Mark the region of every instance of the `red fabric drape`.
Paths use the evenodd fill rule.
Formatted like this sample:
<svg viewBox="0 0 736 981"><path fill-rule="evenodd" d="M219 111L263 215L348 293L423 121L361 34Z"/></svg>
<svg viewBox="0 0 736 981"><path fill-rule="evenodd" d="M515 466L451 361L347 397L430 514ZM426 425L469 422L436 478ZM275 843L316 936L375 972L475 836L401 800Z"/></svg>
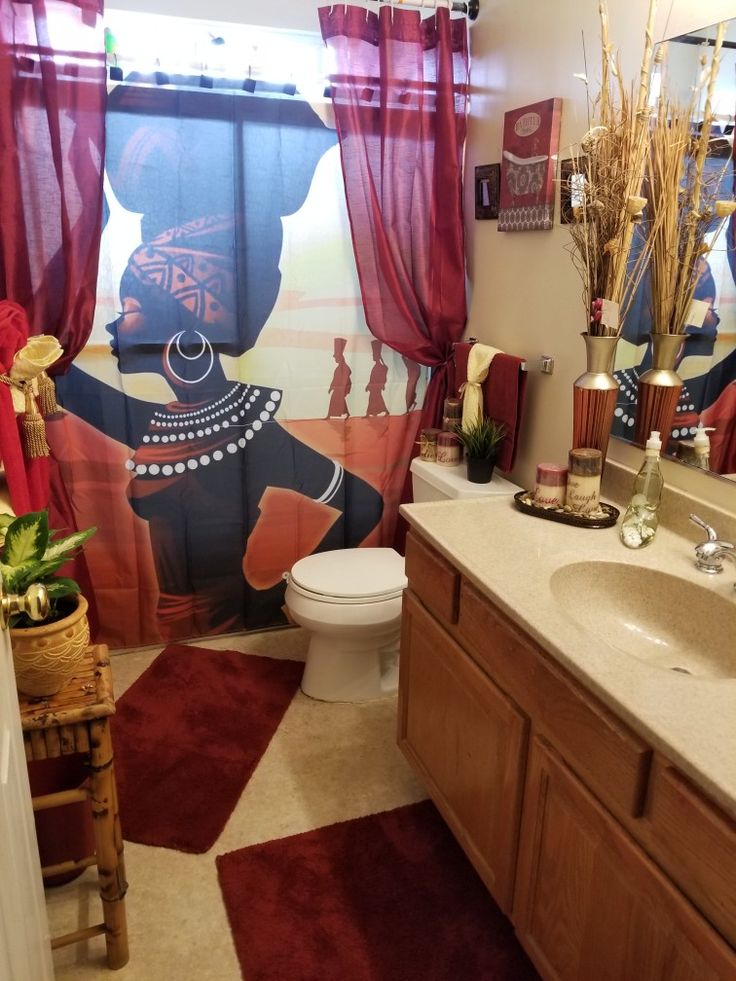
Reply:
<svg viewBox="0 0 736 981"><path fill-rule="evenodd" d="M319 9L322 35L336 62L330 79L356 263L368 327L376 337L402 354L433 369L420 424L435 425L448 389L448 368L452 355L452 343L461 337L466 319L462 176L468 85L467 25L465 19L451 19L445 8L423 21L417 11L403 11L385 7L377 13L341 4Z"/></svg>
<svg viewBox="0 0 736 981"><path fill-rule="evenodd" d="M5 0L0 6L0 253L0 295L24 306L33 334L46 333L57 337L65 353L51 373L63 372L85 344L91 330L94 309L103 196L102 185L106 75L101 0Z"/></svg>
<svg viewBox="0 0 736 981"><path fill-rule="evenodd" d="M0 296L20 304L27 314L31 334L46 333L57 337L65 353L50 373L64 372L89 338L93 322L103 198L103 168L106 90L106 70L102 17L104 0L2 0L0 7ZM18 465L17 454L0 444L14 509L19 513L49 505L49 468L46 460L26 462L31 501L14 494L10 468ZM54 528L71 530L76 527L73 511L52 459L51 468L51 521ZM92 600L82 557L73 570L88 598ZM53 454L54 424L46 425Z"/></svg>
<svg viewBox="0 0 736 981"><path fill-rule="evenodd" d="M30 486L28 461L24 457L18 422L15 413L10 388L4 384L0 384L0 446L5 467L7 484L13 507L17 514L32 510L32 498ZM24 347L28 338L28 324L25 312L19 305L7 300L0 300L0 373L7 375L10 371L16 353Z"/></svg>

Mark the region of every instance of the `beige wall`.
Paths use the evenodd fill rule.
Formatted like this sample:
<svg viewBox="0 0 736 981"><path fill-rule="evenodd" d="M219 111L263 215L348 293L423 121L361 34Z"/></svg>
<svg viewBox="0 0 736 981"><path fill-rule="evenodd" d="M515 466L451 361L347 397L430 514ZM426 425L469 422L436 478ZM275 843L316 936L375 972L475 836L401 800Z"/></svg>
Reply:
<svg viewBox="0 0 736 981"><path fill-rule="evenodd" d="M500 161L504 111L554 96L563 99L560 157L569 156L569 146L588 128L584 85L572 75L584 71L581 31L585 36L589 79L599 78L599 48L596 0L523 0L481 0L481 14L471 30L471 116L466 163L466 204L471 302L467 334L529 359L528 397L521 446L514 477L523 486L532 486L537 461L565 461L572 435L572 382L584 369L583 344L579 335L586 325L579 278L566 249L570 236L557 215L553 231L525 233L498 233L496 221L474 221L472 177L475 165ZM611 39L620 52L624 78L633 81L638 72L647 10L647 0L609 0ZM697 6L684 0L663 0L654 37L672 36L736 14L736 1L704 0ZM736 485L674 464L666 465L665 481L736 513ZM609 456L638 470L642 452L612 439ZM537 364L542 353L555 356L555 374L541 375Z"/></svg>

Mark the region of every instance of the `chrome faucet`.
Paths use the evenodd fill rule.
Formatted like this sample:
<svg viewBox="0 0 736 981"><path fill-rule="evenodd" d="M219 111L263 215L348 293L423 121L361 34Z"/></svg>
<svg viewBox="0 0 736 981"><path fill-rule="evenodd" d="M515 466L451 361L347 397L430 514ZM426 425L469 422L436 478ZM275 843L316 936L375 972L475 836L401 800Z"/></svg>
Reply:
<svg viewBox="0 0 736 981"><path fill-rule="evenodd" d="M695 564L698 569L708 574L716 574L723 572L723 558L730 558L736 565L736 546L730 542L719 540L716 531L704 521L692 512L689 516L692 521L706 532L708 540L695 546ZM736 581L733 587L736 588Z"/></svg>

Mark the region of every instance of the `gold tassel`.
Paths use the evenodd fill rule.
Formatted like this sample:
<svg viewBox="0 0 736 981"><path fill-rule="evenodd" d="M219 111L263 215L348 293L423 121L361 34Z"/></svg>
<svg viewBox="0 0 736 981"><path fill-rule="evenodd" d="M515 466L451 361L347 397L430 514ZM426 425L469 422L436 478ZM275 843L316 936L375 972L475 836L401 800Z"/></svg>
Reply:
<svg viewBox="0 0 736 981"><path fill-rule="evenodd" d="M49 449L46 439L45 425L43 418L38 411L30 383L24 385L26 403L25 412L21 420L21 424L24 440L26 456L31 459L49 456Z"/></svg>
<svg viewBox="0 0 736 981"><path fill-rule="evenodd" d="M59 411L59 407L56 399L54 382L44 370L37 378L38 386L38 401L41 414L44 417L48 417Z"/></svg>

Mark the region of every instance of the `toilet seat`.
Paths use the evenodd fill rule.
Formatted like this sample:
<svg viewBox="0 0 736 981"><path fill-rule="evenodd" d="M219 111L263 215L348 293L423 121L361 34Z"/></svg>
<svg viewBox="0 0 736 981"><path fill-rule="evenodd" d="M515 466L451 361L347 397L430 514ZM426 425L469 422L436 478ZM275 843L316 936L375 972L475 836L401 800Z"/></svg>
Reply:
<svg viewBox="0 0 736 981"><path fill-rule="evenodd" d="M391 548L362 548L350 550L335 550L313 554L297 561L286 577L291 589L303 596L318 602L358 605L382 602L399 597L407 585L403 558Z"/></svg>

